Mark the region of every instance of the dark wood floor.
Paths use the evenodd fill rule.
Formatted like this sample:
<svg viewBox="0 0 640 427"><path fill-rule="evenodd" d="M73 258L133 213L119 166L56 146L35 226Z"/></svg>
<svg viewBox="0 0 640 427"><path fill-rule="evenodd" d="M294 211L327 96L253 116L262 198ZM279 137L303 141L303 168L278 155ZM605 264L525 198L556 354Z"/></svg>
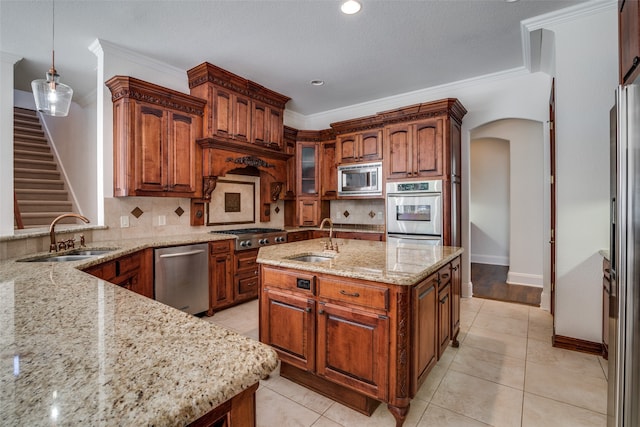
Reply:
<svg viewBox="0 0 640 427"><path fill-rule="evenodd" d="M477 297L524 304L536 306L540 305L542 289L528 286L508 284L506 282L508 270L508 266L491 265L487 264L471 263L471 281L473 285L473 296Z"/></svg>

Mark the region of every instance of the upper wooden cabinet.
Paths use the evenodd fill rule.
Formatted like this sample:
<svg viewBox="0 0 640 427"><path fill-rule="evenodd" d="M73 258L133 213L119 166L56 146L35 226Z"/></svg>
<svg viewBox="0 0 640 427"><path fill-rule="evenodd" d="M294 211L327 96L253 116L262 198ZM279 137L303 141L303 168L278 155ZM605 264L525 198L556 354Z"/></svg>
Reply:
<svg viewBox="0 0 640 427"><path fill-rule="evenodd" d="M201 99L126 76L115 76L105 83L111 91L113 104L114 172L114 196L153 196L200 197L202 192L201 167L201 152L195 140L202 136L202 118L206 101Z"/></svg>
<svg viewBox="0 0 640 427"><path fill-rule="evenodd" d="M284 107L289 98L211 64L206 62L187 71L191 94L207 100L208 104L205 109L204 124L205 137L218 138L244 142L248 142L279 150L283 150L283 123Z"/></svg>
<svg viewBox="0 0 640 427"><path fill-rule="evenodd" d="M343 164L363 162L379 161L383 158L382 143L383 140L382 123L379 116L369 116L361 118L331 124L332 129L336 132L336 164Z"/></svg>
<svg viewBox="0 0 640 427"><path fill-rule="evenodd" d="M621 0L619 3L619 60L620 84L632 83L640 74L640 3L636 0Z"/></svg>
<svg viewBox="0 0 640 427"><path fill-rule="evenodd" d="M385 152L384 173L387 180L393 180L421 178L451 180L460 176L460 169L461 121L466 111L460 102L456 99L445 99L438 101L415 105L396 110L380 113L384 123Z"/></svg>

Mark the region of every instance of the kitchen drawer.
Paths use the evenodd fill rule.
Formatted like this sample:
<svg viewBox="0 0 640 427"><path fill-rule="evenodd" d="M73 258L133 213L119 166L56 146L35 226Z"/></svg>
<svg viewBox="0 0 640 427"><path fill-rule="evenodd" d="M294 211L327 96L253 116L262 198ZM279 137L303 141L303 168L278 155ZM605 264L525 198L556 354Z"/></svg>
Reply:
<svg viewBox="0 0 640 427"><path fill-rule="evenodd" d="M253 276L243 277L245 278L239 278L237 282L238 287L237 291L239 295L254 294L257 296L258 292L258 287L259 281L258 276L251 275Z"/></svg>
<svg viewBox="0 0 640 427"><path fill-rule="evenodd" d="M230 252L231 248L232 240L224 240L222 241L215 241L209 242L209 249L211 254L216 254Z"/></svg>
<svg viewBox="0 0 640 427"><path fill-rule="evenodd" d="M257 248L256 250L238 251L235 256L236 262L236 272L248 270L253 269L258 270L258 265L256 261L258 252Z"/></svg>
<svg viewBox="0 0 640 427"><path fill-rule="evenodd" d="M115 261L116 267L116 275L121 276L134 270L139 269L142 263L142 250L132 255L120 258Z"/></svg>
<svg viewBox="0 0 640 427"><path fill-rule="evenodd" d="M319 281L319 297L334 300L341 301L366 307L388 310L389 298L389 290L385 287L372 286L350 281L323 277Z"/></svg>
<svg viewBox="0 0 640 427"><path fill-rule="evenodd" d="M288 232L287 235L287 242L295 242L299 241L308 240L309 238L309 232L307 231L297 231L293 232Z"/></svg>
<svg viewBox="0 0 640 427"><path fill-rule="evenodd" d="M263 288L277 288L286 289L313 294L315 293L315 276L299 272L278 270L264 267L262 280L263 282Z"/></svg>
<svg viewBox="0 0 640 427"><path fill-rule="evenodd" d="M439 288L442 288L451 282L451 264L448 264L438 270L438 278Z"/></svg>

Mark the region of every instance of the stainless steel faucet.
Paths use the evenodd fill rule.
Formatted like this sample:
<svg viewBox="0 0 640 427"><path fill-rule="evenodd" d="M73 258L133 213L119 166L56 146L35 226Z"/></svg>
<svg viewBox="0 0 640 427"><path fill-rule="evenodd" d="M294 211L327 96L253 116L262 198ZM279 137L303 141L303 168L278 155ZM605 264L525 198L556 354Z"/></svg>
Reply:
<svg viewBox="0 0 640 427"><path fill-rule="evenodd" d="M57 243L55 233L55 225L61 220L65 218L72 217L80 219L86 223L91 222L87 218L81 215L73 213L69 213L60 215L53 220L50 225L49 231L50 235L50 247L49 252L56 251L59 249L67 249L67 247L74 247L75 241L71 239ZM81 245L84 245L84 238L81 238Z"/></svg>
<svg viewBox="0 0 640 427"><path fill-rule="evenodd" d="M320 230L324 229L325 224L328 222L330 227L329 233L329 237L328 242L325 242L324 249L324 250L329 251L333 251L337 252L338 250L337 242L335 246L334 245L332 241L333 225L333 224L332 220L330 218L326 217L321 222L320 226Z"/></svg>

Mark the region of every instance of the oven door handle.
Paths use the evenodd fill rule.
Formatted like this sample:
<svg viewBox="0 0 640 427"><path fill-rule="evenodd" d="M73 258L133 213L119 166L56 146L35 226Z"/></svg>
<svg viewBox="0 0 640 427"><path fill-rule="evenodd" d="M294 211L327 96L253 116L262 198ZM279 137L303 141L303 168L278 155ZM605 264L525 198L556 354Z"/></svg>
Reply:
<svg viewBox="0 0 640 427"><path fill-rule="evenodd" d="M407 239L418 240L438 240L442 239L442 236L438 235L424 235L408 234L404 234L390 233L386 235L389 238Z"/></svg>

